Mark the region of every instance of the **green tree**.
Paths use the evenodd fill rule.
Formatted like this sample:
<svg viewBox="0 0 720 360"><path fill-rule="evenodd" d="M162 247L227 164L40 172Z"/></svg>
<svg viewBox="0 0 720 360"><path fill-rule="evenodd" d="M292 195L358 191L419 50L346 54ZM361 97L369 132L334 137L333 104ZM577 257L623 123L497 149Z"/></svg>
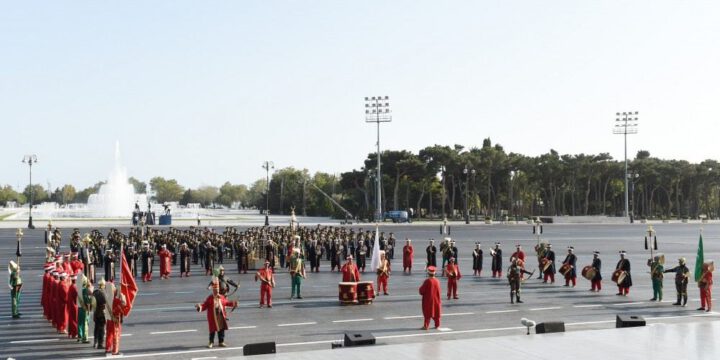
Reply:
<svg viewBox="0 0 720 360"><path fill-rule="evenodd" d="M145 194L147 191L147 184L144 182L142 182L137 179L133 177L129 177L131 178L128 178L128 182L132 185L133 185L134 191L137 194Z"/></svg>
<svg viewBox="0 0 720 360"><path fill-rule="evenodd" d="M184 189L175 179L171 179L167 180L161 177L155 177L150 180L150 185L155 194L153 198L156 202L161 203L179 201L181 200L184 194Z"/></svg>
<svg viewBox="0 0 720 360"><path fill-rule="evenodd" d="M219 189L219 195L217 199L217 202L222 205L229 207L231 207L233 203L240 203L244 206L247 205L248 189L246 185L234 185L229 182L225 182Z"/></svg>
<svg viewBox="0 0 720 360"><path fill-rule="evenodd" d="M29 200L32 198L33 204L32 205L40 204L48 199L48 195L42 185L38 184L34 184L32 187L32 197L31 196L31 185L26 186L23 192L24 196Z"/></svg>

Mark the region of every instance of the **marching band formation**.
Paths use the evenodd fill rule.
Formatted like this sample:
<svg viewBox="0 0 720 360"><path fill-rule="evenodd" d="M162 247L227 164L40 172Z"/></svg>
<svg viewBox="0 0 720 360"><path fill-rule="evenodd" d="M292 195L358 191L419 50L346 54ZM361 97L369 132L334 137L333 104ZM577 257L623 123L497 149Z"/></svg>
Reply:
<svg viewBox="0 0 720 360"><path fill-rule="evenodd" d="M197 311L207 311L210 348L217 333L220 348L225 346L225 332L228 328L228 314L225 307L237 308L237 300L228 300L240 286L225 275L225 265L233 264L239 274L255 270L254 280L259 283L259 307L272 308L276 272L285 271L289 274L291 286L290 299L302 299L301 286L307 277L306 264L308 260L310 273L318 273L322 262L328 262L330 271L340 273L339 300L342 305L371 304L377 296L390 294L391 261L394 257L397 241L394 234L331 226L301 227L297 226L252 227L242 232L228 226L221 234L209 228L169 229L163 230L137 226L126 233L111 228L106 235L96 229L81 237L79 229L74 229L67 244L63 243L61 229L48 226L46 232L46 263L44 267L41 302L44 316L57 332L83 343L88 343L88 325L91 320L94 325L94 346L114 354L119 353L119 335L124 313L113 303L125 304L125 299L116 288L120 254L122 250L132 276L146 282L153 281L155 261L159 262L159 279L168 281L176 268L180 277L190 277L192 267L200 266L206 276L212 276L208 288L212 293L202 302L195 305ZM437 248L432 238L425 249L424 266L427 276L419 290L422 297L423 329L427 330L432 319L439 328L441 317L441 286L436 274L446 278L447 300L459 299L459 282L462 278L456 242L446 236ZM556 272L564 278L566 287L577 287L578 261L574 247L570 246L563 261L556 268L556 256L551 243L538 241L534 249L539 271L537 279L547 284L554 284ZM526 270L528 258L519 244L509 258L509 267L504 270L501 243L495 243L490 251L492 278L501 279L504 271L510 288L510 302L521 304L521 285L535 274ZM680 258L676 267L664 269L665 257L658 254L648 260L653 288L653 301L663 301L663 274L674 273L677 296L676 306L687 306L687 289L690 273L685 258ZM631 264L624 250L619 250L619 259L611 275L612 283L618 287L617 296L627 296L632 286ZM8 268L13 318L20 318L19 305L22 285L19 262L11 261ZM590 292L602 291L602 264L599 251L593 251L592 263L579 269L581 276L590 281ZM699 277L701 307L697 310L712 311L711 294L713 263L705 262ZM401 250L403 273L411 274L415 252L411 240L407 238ZM472 252L473 277L482 277L484 254L480 243L475 243ZM375 273L374 281L361 281L368 267ZM443 262L438 267L438 254ZM376 237L379 249L374 249Z"/></svg>

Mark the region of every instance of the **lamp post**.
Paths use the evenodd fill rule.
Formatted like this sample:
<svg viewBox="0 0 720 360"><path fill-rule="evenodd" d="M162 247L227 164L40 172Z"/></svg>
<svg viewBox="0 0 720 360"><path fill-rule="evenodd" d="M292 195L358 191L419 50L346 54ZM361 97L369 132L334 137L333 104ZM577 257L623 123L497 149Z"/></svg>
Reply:
<svg viewBox="0 0 720 360"><path fill-rule="evenodd" d="M372 97L365 97L365 119L367 123L373 122L377 124L377 187L375 220L379 221L383 219L381 196L382 187L381 189L381 162L380 139L380 123L385 122L391 122L392 118L390 109L389 96L374 96Z"/></svg>
<svg viewBox="0 0 720 360"><path fill-rule="evenodd" d="M443 220L446 220L445 203L446 191L445 187L446 181L445 182L446 174L446 168L443 164L442 166L441 164L440 169L442 177L442 193L441 197L442 207L442 214Z"/></svg>
<svg viewBox="0 0 720 360"><path fill-rule="evenodd" d="M32 180L32 165L38 162L36 154L28 154L30 155L25 155L22 161L23 163L27 163L29 167L29 184L30 192L29 213L28 228L33 229L35 228L33 224L32 217L32 208L34 199L33 198L34 196Z"/></svg>
<svg viewBox="0 0 720 360"><path fill-rule="evenodd" d="M432 202L432 187L436 174L434 174L429 184L429 200L428 215L429 219L432 219L432 213L433 209ZM428 157L426 161L427 167L433 161L433 157Z"/></svg>
<svg viewBox="0 0 720 360"><path fill-rule="evenodd" d="M628 171L627 148L627 134L637 134L638 130L637 126L638 116L637 118L638 112L628 112L616 113L616 123L612 133L616 134L620 134L624 135L624 141L625 185L625 200L624 217L628 218L629 214Z"/></svg>
<svg viewBox="0 0 720 360"><path fill-rule="evenodd" d="M629 213L630 220L630 224L634 222L635 213L636 205L635 207L634 196L635 183L640 176L636 171L632 171L627 174L629 180L630 188L630 199L631 209Z"/></svg>
<svg viewBox="0 0 720 360"><path fill-rule="evenodd" d="M463 168L463 173L466 177L465 198L465 223L468 224L470 223L469 210L469 182L470 176L475 174L475 169L471 169L468 164Z"/></svg>
<svg viewBox="0 0 720 360"><path fill-rule="evenodd" d="M265 226L269 226L269 192L270 188L269 175L269 171L274 168L274 163L271 161L265 161L262 166L262 168L266 170L266 201Z"/></svg>

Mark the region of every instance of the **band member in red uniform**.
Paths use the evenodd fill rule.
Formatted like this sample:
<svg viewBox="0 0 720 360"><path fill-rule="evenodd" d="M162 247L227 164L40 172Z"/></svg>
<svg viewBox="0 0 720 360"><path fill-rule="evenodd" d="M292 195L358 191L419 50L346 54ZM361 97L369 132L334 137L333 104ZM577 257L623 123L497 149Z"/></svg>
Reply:
<svg viewBox="0 0 720 360"><path fill-rule="evenodd" d="M451 257L448 264L445 269L445 275L448 280L447 298L459 299L457 292L458 284L458 280L462 277L458 266L455 261L455 257Z"/></svg>
<svg viewBox="0 0 720 360"><path fill-rule="evenodd" d="M270 261L266 260L264 264L266 266L255 273L255 279L256 283L259 279L261 281L260 292L260 308L267 304L267 308L272 308L272 289L275 285L274 275L272 270Z"/></svg>
<svg viewBox="0 0 720 360"><path fill-rule="evenodd" d="M576 287L576 282L577 274L576 269L577 257L574 253L574 247L570 246L568 249L568 253L566 257L563 262L563 264L567 264L570 266L570 270L565 274L565 285L566 287L570 285L570 282L572 282L572 287Z"/></svg>
<svg viewBox="0 0 720 360"><path fill-rule="evenodd" d="M106 311L110 316L106 321L106 340L105 349L106 353L112 353L112 355L119 355L122 317L123 317L122 309L125 304L125 296L117 290L113 283L108 283L106 287L107 292L106 295Z"/></svg>
<svg viewBox="0 0 720 360"><path fill-rule="evenodd" d="M54 265L46 264L44 268L45 274L44 272L42 283L42 287L41 304L43 308L43 316L48 320L50 320L49 309L49 300L48 302L49 297L50 285L53 281L51 273L54 269Z"/></svg>
<svg viewBox="0 0 720 360"><path fill-rule="evenodd" d="M712 265L709 263L704 263L702 266L702 274L700 280L698 281L698 285L700 293L701 307L696 310L704 310L707 312L711 311L712 304L711 291L713 282L711 269Z"/></svg>
<svg viewBox="0 0 720 360"><path fill-rule="evenodd" d="M212 295L209 295L203 303L196 304L195 307L198 312L207 311L207 318L209 333L209 341L208 348L212 348L214 343L215 334L218 333L218 347L226 347L225 341L225 332L228 328L226 306L231 306L233 310L237 307L237 301L228 301L219 291L219 278L213 278L212 283Z"/></svg>
<svg viewBox="0 0 720 360"><path fill-rule="evenodd" d="M620 259L616 266L616 270L622 270L626 272L626 276L622 282L618 286L618 290L619 292L615 295L622 295L626 296L629 294L629 290L632 285L632 280L630 272L630 261L625 258L626 254L624 250L619 251Z"/></svg>
<svg viewBox="0 0 720 360"><path fill-rule="evenodd" d="M67 280L67 273L60 273L60 281L57 287L57 296L55 300L57 305L56 306L57 310L55 320L58 333L67 334L67 327L69 316L68 302L69 284Z"/></svg>
<svg viewBox="0 0 720 360"><path fill-rule="evenodd" d="M160 258L160 279L169 279L171 272L171 264L172 254L167 250L166 245L162 244L162 249L157 253Z"/></svg>
<svg viewBox="0 0 720 360"><path fill-rule="evenodd" d="M353 258L350 254L347 258L346 263L342 266L341 270L342 274L342 282L360 282L360 275L359 271L357 267L353 262Z"/></svg>
<svg viewBox="0 0 720 360"><path fill-rule="evenodd" d="M377 296L382 291L384 295L389 295L388 290L388 282L391 271L390 261L386 257L386 252L381 250L379 253L380 255L380 259L377 270L377 281L378 285Z"/></svg>
<svg viewBox="0 0 720 360"><path fill-rule="evenodd" d="M67 305L68 319L68 337L73 339L78 337L78 332L78 290L76 286L76 282L77 278L75 274L70 277L71 283L68 289Z"/></svg>
<svg viewBox="0 0 720 360"><path fill-rule="evenodd" d="M439 280L435 277L436 267L431 265L427 267L428 277L419 289L419 293L422 297L422 310L424 319L423 330L427 330L429 327L431 317L434 321L435 328L439 328L441 319L441 288Z"/></svg>
<svg viewBox="0 0 720 360"><path fill-rule="evenodd" d="M525 260L525 254L520 244L516 245L516 250L511 256L511 258L522 260L523 263Z"/></svg>
<svg viewBox="0 0 720 360"><path fill-rule="evenodd" d="M410 239L406 239L406 244L403 248L403 270L404 274L406 272L411 273L412 266L413 260L414 250Z"/></svg>

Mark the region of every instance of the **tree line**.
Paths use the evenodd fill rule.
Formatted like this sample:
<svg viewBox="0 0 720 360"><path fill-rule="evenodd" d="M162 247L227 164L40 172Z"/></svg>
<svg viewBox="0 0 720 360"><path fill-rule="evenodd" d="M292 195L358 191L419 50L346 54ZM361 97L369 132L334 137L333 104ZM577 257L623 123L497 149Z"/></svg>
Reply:
<svg viewBox="0 0 720 360"><path fill-rule="evenodd" d="M468 214L472 219L564 215L595 215L622 216L624 212L624 161L614 159L608 154L559 154L555 149L538 156L529 156L505 151L502 146L485 139L481 147L435 145L426 147L416 153L404 150L387 150L382 153L381 206L384 211L413 209L415 217L459 219ZM371 219L375 210L376 186L376 153L370 153L359 168L338 174L319 172L312 174L305 170L288 167L272 172L269 187L264 177L248 185L226 183L219 187L204 186L193 189L183 187L177 180L154 177L147 184L133 178L128 179L138 193L144 193L150 188L153 201L161 202L198 203L205 207L216 206L254 208L263 211L269 206L270 214L289 214L293 208L298 215L343 217L348 212L361 219ZM710 217L720 217L720 164L715 160L706 160L697 164L682 160L666 160L652 157L648 151L641 150L628 164L629 175L630 211L635 217L653 219ZM90 194L97 193L102 182L78 191L70 184L50 191L37 184L33 185L34 203L52 201L62 204L86 202ZM0 205L12 201L24 204L29 200L30 186L18 193L10 186L0 187Z"/></svg>

